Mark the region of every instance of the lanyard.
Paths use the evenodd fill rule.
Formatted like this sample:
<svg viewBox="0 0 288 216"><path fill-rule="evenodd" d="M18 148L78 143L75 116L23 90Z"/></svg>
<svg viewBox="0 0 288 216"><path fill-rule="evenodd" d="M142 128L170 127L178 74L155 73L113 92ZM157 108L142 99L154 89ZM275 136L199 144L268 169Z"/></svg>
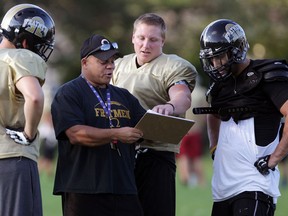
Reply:
<svg viewBox="0 0 288 216"><path fill-rule="evenodd" d="M113 126L112 120L111 117L111 96L109 88L107 88L106 96L107 100L107 106L104 102L99 94L96 90L86 78L82 75L81 77L84 79L94 94L100 103L100 104L104 111L106 115L109 119L110 128L114 127Z"/></svg>
<svg viewBox="0 0 288 216"><path fill-rule="evenodd" d="M114 127L112 122L111 115L111 96L109 88L107 88L106 96L107 100L107 106L104 102L99 94L96 90L86 78L82 75L81 76L86 82L98 100L104 111L109 120L110 128L112 128ZM121 154L119 149L117 145L117 140L114 140L110 143L110 147L114 150L118 150L117 151L120 157L121 155Z"/></svg>

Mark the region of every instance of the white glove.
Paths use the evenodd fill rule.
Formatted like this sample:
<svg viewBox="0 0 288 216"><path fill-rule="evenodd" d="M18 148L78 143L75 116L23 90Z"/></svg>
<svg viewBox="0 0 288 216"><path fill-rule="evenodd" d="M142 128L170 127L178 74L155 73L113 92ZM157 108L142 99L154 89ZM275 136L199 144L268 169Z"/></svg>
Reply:
<svg viewBox="0 0 288 216"><path fill-rule="evenodd" d="M6 128L6 134L8 134L12 140L13 139L16 143L27 146L28 145L29 145L33 142L35 138L33 139L29 139L25 133L24 131L19 131L11 130Z"/></svg>

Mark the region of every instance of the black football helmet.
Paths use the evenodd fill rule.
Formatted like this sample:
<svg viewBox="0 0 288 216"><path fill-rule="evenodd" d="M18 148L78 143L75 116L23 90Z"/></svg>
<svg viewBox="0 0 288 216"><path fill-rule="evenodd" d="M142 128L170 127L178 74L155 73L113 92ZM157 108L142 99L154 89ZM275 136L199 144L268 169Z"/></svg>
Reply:
<svg viewBox="0 0 288 216"><path fill-rule="evenodd" d="M11 8L5 15L1 23L0 32L2 35L14 44L16 48L23 48L22 45L23 40L27 39L28 49L34 52L40 56L46 61L47 61L51 54L54 46L55 26L54 22L50 15L46 11L39 7L35 5L31 4L20 4Z"/></svg>
<svg viewBox="0 0 288 216"><path fill-rule="evenodd" d="M246 38L245 33L241 26L235 22L231 20L225 19L221 19L213 22L208 25L203 31L200 38L200 59L203 69L213 80L217 81L221 81L230 76L232 72L231 71L230 66L235 63L240 63L245 60L249 45ZM212 60L212 59L227 54L228 61L224 65L218 66L214 66Z"/></svg>

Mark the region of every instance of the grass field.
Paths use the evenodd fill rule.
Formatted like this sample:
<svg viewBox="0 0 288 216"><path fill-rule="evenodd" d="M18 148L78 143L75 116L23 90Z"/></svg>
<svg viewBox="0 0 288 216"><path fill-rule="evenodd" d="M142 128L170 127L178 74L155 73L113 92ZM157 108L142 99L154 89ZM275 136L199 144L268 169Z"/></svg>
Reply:
<svg viewBox="0 0 288 216"><path fill-rule="evenodd" d="M212 203L210 182L212 173L212 167L211 169L212 162L209 157L204 157L204 162L206 181L207 182L205 187L199 187L189 188L184 186L180 184L177 177L177 183L176 187L177 195L176 212L176 216L209 216L210 214ZM53 196L52 192L54 181L54 176L48 176L45 174L40 174L41 182L43 202L43 206L44 216L61 216L61 200L59 196ZM288 186L280 188L282 195L278 201L277 208L275 216L288 216Z"/></svg>
<svg viewBox="0 0 288 216"><path fill-rule="evenodd" d="M176 187L177 193L177 203L176 216L210 216L212 206L211 185L210 183L212 175L212 162L210 157L205 157L203 161L204 162L206 182L206 187L201 188L199 187L191 188L181 185L177 178L177 183ZM277 209L274 216L288 216L288 186L285 187L280 187L281 192L281 196L278 200Z"/></svg>

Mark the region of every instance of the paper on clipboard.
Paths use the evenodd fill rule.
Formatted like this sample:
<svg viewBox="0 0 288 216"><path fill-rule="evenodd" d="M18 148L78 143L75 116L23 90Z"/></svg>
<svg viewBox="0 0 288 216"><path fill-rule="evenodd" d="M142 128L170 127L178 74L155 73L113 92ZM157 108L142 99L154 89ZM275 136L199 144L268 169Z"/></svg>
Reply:
<svg viewBox="0 0 288 216"><path fill-rule="evenodd" d="M187 133L195 123L193 120L183 118L172 116L163 115L158 113L151 110L148 110L136 125L135 128L142 130L144 134L143 138L149 140L164 142L165 143L178 144L181 140Z"/></svg>

